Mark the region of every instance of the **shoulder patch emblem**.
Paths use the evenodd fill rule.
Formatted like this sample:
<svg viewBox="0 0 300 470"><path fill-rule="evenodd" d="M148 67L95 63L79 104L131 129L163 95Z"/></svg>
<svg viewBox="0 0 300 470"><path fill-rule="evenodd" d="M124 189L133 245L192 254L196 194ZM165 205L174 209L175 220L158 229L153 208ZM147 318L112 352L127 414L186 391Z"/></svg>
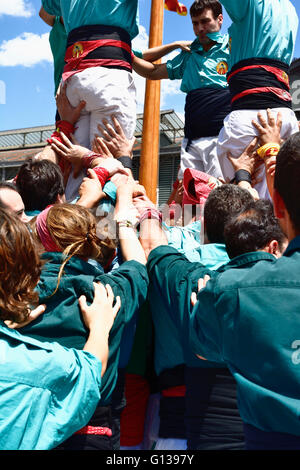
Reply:
<svg viewBox="0 0 300 470"><path fill-rule="evenodd" d="M227 62L223 61L222 61L218 63L216 67L217 73L221 75L225 75L228 71L228 66Z"/></svg>
<svg viewBox="0 0 300 470"><path fill-rule="evenodd" d="M75 43L73 47L72 54L73 58L78 58L83 52L83 46L80 42L76 42L78 43Z"/></svg>

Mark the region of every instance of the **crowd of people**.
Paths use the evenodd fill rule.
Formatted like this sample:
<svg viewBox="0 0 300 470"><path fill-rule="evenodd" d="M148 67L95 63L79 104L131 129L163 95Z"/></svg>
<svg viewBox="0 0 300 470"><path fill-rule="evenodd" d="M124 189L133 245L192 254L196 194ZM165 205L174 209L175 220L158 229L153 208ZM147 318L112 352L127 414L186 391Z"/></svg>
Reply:
<svg viewBox="0 0 300 470"><path fill-rule="evenodd" d="M40 17L52 27L50 38L55 63L56 129L42 151L24 162L13 181L0 181L0 401L0 449L5 450L277 450L300 449L300 348L298 308L300 299L300 258L300 127L291 107L288 75L299 21L291 0L196 0L189 9L196 41L181 41L145 51L131 51L131 41L138 33L138 1L84 1L43 0ZM132 70L151 80L181 79L181 90L186 94L184 139L182 143L180 167L168 201L161 207L150 200L144 187L133 176L132 165L135 123L135 89ZM228 34L221 34L224 6L232 21ZM155 61L176 48L182 49L175 58L159 65Z"/></svg>

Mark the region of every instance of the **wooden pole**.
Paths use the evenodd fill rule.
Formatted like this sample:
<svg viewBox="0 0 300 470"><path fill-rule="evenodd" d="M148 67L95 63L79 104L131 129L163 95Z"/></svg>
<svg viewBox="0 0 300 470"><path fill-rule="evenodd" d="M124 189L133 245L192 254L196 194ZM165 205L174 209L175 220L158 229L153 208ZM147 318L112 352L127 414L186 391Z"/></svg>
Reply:
<svg viewBox="0 0 300 470"><path fill-rule="evenodd" d="M146 85L143 122L142 143L140 163L139 178L140 183L145 187L148 196L153 203L157 204L158 170L159 165L160 109L160 80L157 81L147 80ZM163 32L164 0L152 0L149 40L149 48L158 46L162 44Z"/></svg>

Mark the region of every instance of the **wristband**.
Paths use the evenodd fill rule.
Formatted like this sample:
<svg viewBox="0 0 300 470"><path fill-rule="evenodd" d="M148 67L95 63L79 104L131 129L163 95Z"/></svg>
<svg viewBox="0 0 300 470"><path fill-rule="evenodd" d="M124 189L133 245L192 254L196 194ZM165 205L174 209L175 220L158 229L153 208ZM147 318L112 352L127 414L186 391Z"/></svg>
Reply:
<svg viewBox="0 0 300 470"><path fill-rule="evenodd" d="M71 135L75 131L75 127L67 121L65 121L61 120L56 122L56 128L49 139L47 139L47 141L50 145L52 143L52 139L53 137L60 141L60 142L64 143L64 142L59 132L63 132L66 136L66 137L70 139Z"/></svg>
<svg viewBox="0 0 300 470"><path fill-rule="evenodd" d="M137 213L136 208L132 207L118 214L115 218L116 223L120 226L133 227L138 223Z"/></svg>
<svg viewBox="0 0 300 470"><path fill-rule="evenodd" d="M235 181L237 184L242 181L246 181L250 183L251 185L251 175L247 170L241 169L235 172Z"/></svg>
<svg viewBox="0 0 300 470"><path fill-rule="evenodd" d="M264 159L265 157L276 156L277 156L278 153L280 149L280 145L277 143L269 143L262 146L259 149L258 147L257 154L258 154L260 158Z"/></svg>
<svg viewBox="0 0 300 470"><path fill-rule="evenodd" d="M132 159L128 156L120 156L122 157L118 157L117 160L121 162L125 168L133 169L132 168Z"/></svg>
<svg viewBox="0 0 300 470"><path fill-rule="evenodd" d="M119 227L126 227L133 228L134 225L133 224L130 220L119 220L121 221L117 221Z"/></svg>
<svg viewBox="0 0 300 470"><path fill-rule="evenodd" d="M102 189L109 177L109 173L107 169L100 167L96 167L92 170L94 170L102 187Z"/></svg>

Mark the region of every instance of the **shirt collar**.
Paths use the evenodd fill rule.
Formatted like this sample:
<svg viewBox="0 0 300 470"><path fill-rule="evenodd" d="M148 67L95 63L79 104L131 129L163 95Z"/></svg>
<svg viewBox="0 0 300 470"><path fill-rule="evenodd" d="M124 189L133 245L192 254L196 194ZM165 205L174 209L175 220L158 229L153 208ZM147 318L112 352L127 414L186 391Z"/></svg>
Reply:
<svg viewBox="0 0 300 470"><path fill-rule="evenodd" d="M232 267L236 267L248 264L262 260L271 261L275 262L276 258L274 255L263 251L258 251L256 252L252 252L244 254L243 254L232 259L226 266L226 268Z"/></svg>
<svg viewBox="0 0 300 470"><path fill-rule="evenodd" d="M212 40L218 44L223 44L225 40L229 41L227 35L224 35L219 32L214 32L212 33L208 33L207 36ZM203 47L201 43L199 41L198 36L193 42L191 45L191 50L199 51L203 51Z"/></svg>
<svg viewBox="0 0 300 470"><path fill-rule="evenodd" d="M24 335L20 332L14 329L7 327L3 320L0 320L0 335L3 335L18 341L21 343L25 343L38 348L47 350L51 349L51 345L50 345L46 342L41 342L37 340L26 335Z"/></svg>

